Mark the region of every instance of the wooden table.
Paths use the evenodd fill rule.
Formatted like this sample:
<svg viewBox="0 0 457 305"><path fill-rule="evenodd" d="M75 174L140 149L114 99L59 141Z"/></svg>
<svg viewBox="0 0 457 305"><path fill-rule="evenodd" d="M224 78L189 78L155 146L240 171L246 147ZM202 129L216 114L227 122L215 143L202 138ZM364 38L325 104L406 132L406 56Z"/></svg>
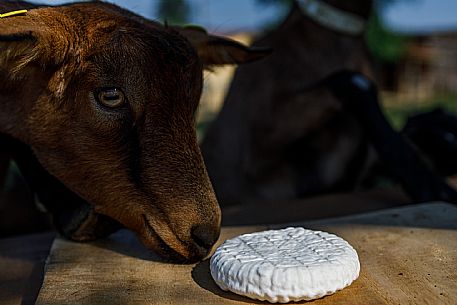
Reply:
<svg viewBox="0 0 457 305"><path fill-rule="evenodd" d="M333 217L384 209L406 204L410 201L401 190L393 188L379 188L364 191L326 195L300 200L293 202L270 204L262 204L262 213L256 206L250 205L231 206L223 209L223 225L254 225L267 223L272 224L296 221L304 221L318 218ZM42 234L32 234L0 239L0 305L34 305L44 276L44 262L47 257L53 241L54 234L51 232ZM3 234L9 225L13 231L17 232L26 228L26 224L30 222L37 217L29 214L23 210L18 214L22 215L20 221L16 218L7 215L17 212L21 202L9 197L2 197L0 201L0 225ZM2 203L12 208L8 210ZM287 209L282 208L287 205Z"/></svg>
<svg viewBox="0 0 457 305"><path fill-rule="evenodd" d="M336 233L350 242L358 251L362 267L360 277L349 287L335 294L315 301L309 304L457 304L457 206L441 203L430 203L355 216L294 224ZM144 249L133 234L124 230L105 240L87 244L74 243L57 238L53 245L46 269L45 279L36 304L47 305L79 304L83 305L110 304L136 305L149 304L255 304L260 303L219 289L210 278L208 260L195 265L175 265L162 263L158 257ZM270 226L224 227L220 241L243 233L287 226L283 225Z"/></svg>

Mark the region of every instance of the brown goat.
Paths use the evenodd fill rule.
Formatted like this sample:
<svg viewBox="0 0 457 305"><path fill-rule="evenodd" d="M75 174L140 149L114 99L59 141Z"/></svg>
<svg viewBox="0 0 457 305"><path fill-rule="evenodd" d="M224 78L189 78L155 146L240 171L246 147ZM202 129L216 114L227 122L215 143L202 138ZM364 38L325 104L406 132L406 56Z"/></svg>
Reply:
<svg viewBox="0 0 457 305"><path fill-rule="evenodd" d="M188 261L199 260L206 256L219 235L221 215L218 204L206 172L196 138L194 117L202 89L202 67L209 65L247 62L263 56L264 52L256 52L232 41L208 35L203 30L194 28L171 28L149 21L113 5L101 2L79 3L61 6L33 8L31 4L19 1L0 1L0 11L5 12L18 9L30 9L26 14L0 19L0 138L2 155L8 153L16 161L43 204L50 206L57 219L62 219L60 230L71 239L88 240L110 232L115 221L135 231L145 245L167 258Z"/></svg>
<svg viewBox="0 0 457 305"><path fill-rule="evenodd" d="M350 163L363 164L366 160L358 158L358 152L365 144L361 129L352 115L344 110L340 102L327 90L317 90L306 92L297 92L297 88L312 84L336 71L347 69L362 71L368 75L373 75L370 56L362 36L345 35L322 26L303 14L295 1L292 9L284 22L270 33L254 42L255 46L270 45L274 51L268 58L250 65L238 68L221 112L209 129L202 145L202 150L207 168L220 203L226 205L249 201L254 202L283 201L328 191L345 189L354 184L357 177L347 177L347 170ZM329 4L357 15L366 20L371 12L371 1L361 0L344 1L328 0Z"/></svg>
<svg viewBox="0 0 457 305"><path fill-rule="evenodd" d="M378 157L387 173L399 181L411 198L418 201L443 200L453 202L457 201L457 193L425 163L413 148L390 127L379 106L376 89L369 80L352 71L359 71L373 80L373 65L363 37L363 26L371 12L372 1L360 0L296 0L289 15L279 27L253 44L273 47L274 53L264 60L238 69L222 110L214 123L209 129L202 145L202 150L209 174L219 200L223 206L249 202L253 203L284 202L312 195L353 190L366 178L367 169ZM334 26L338 20L320 19L323 15L334 16L331 8L340 10L340 20L354 19L352 28ZM318 5L330 5L328 11L318 17L306 11L319 12Z"/></svg>

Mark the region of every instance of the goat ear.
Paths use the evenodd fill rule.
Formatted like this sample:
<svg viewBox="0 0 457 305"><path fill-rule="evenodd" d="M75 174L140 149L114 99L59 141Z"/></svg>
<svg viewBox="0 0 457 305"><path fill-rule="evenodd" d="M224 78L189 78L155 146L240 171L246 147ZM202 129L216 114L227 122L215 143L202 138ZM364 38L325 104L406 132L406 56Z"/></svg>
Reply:
<svg viewBox="0 0 457 305"><path fill-rule="evenodd" d="M197 51L200 58L205 66L232 64L238 64L250 62L258 60L270 54L272 49L268 48L258 48L248 47L231 39L221 37L208 34L204 29L196 26L188 26L181 28L177 28L178 32L188 39Z"/></svg>
<svg viewBox="0 0 457 305"><path fill-rule="evenodd" d="M0 52L2 55L0 58L0 66L13 72L17 72L31 62L36 60L42 65L49 64L51 60L55 64L61 59L58 55L62 53L57 47L57 43L58 35L49 35L50 30L46 31L47 25L39 21L36 14L31 12L24 16L15 16L4 18L0 20Z"/></svg>
<svg viewBox="0 0 457 305"><path fill-rule="evenodd" d="M36 52L35 45L36 38L29 33L15 33L17 34L5 35L0 35L0 51L2 55L0 59L0 67L9 70L14 73L19 71L38 56L38 52Z"/></svg>

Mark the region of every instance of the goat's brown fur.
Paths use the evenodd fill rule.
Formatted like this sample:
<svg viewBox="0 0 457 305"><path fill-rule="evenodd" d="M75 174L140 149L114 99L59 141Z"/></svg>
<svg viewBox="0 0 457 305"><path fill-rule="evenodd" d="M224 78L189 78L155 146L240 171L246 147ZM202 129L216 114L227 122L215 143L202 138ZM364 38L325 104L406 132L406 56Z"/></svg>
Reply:
<svg viewBox="0 0 457 305"><path fill-rule="evenodd" d="M29 146L44 168L61 181L72 191L94 206L94 213L106 215L137 232L145 245L168 257L178 257L191 261L203 258L217 239L220 227L220 210L206 172L196 139L194 116L198 104L202 86L202 67L207 64L221 64L254 60L259 54L235 43L228 49L222 44L213 43L209 58L200 59L197 54L204 53L205 46L184 37L190 30L169 28L142 18L113 5L101 2L80 3L56 7L33 8L29 3L15 1L0 1L1 11L25 8L31 9L24 15L0 19L0 132L13 137ZM106 109L96 101L94 89L115 86L123 91L128 101L125 106L117 109ZM199 31L198 36L209 41L220 39ZM90 230L95 218L82 223L84 230Z"/></svg>

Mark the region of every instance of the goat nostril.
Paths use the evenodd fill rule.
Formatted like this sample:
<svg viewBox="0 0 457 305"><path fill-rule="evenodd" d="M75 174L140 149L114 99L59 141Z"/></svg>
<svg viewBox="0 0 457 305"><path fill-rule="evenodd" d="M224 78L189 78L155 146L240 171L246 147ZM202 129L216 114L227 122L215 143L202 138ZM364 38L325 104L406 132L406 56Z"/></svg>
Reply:
<svg viewBox="0 0 457 305"><path fill-rule="evenodd" d="M218 237L217 235L211 227L205 226L195 226L191 231L191 235L195 243L200 246L204 248L209 250L215 243L216 242Z"/></svg>

